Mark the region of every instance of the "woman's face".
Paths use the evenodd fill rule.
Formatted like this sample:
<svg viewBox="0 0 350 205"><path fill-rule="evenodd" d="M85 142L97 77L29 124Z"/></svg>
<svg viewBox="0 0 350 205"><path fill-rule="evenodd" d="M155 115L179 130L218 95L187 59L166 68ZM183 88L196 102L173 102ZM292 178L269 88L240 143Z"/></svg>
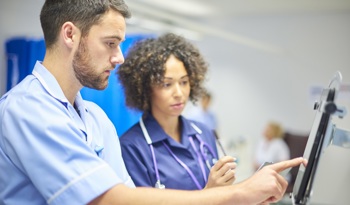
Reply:
<svg viewBox="0 0 350 205"><path fill-rule="evenodd" d="M267 125L267 126L264 131L264 135L267 140L271 140L276 137L273 135L275 134L274 130L271 125Z"/></svg>
<svg viewBox="0 0 350 205"><path fill-rule="evenodd" d="M178 60L175 56L171 55L165 64L165 69L164 80L161 85L156 85L152 86L151 106L152 114L155 116L172 117L170 116L178 117L182 112L189 97L190 92L190 88L189 77L182 61Z"/></svg>

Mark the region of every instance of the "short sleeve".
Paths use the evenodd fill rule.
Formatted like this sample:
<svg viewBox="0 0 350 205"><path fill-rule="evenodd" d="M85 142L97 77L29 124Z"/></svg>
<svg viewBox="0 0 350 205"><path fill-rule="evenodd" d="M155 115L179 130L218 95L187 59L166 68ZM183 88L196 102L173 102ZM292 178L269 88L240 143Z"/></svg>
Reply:
<svg viewBox="0 0 350 205"><path fill-rule="evenodd" d="M20 170L27 179L37 190L41 194L48 204L85 204L90 201L121 181L110 166L103 160L99 158L84 140L84 133L76 127L71 115L66 108L58 101L49 95L39 93L35 95L30 95L16 96L16 100L7 100L6 108L2 114L3 131L3 148L11 162Z"/></svg>

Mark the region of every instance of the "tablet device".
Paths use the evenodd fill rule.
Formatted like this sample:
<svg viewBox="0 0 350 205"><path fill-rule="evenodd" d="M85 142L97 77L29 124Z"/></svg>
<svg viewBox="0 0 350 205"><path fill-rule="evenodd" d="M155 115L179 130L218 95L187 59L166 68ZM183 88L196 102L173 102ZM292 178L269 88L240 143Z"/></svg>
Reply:
<svg viewBox="0 0 350 205"><path fill-rule="evenodd" d="M334 101L340 87L342 79L341 73L337 72L333 78L332 78L328 87L324 88L320 97L319 101L315 103L314 109L316 110L316 114L314 120L304 153L303 158L308 159L308 163L305 168L302 164L299 168L297 176L295 182L292 195L293 200L294 204L303 205L307 203L312 192L312 187L315 174L317 170L317 166L321 155L324 148L329 144L331 137L332 133L332 129L331 116L337 109Z"/></svg>

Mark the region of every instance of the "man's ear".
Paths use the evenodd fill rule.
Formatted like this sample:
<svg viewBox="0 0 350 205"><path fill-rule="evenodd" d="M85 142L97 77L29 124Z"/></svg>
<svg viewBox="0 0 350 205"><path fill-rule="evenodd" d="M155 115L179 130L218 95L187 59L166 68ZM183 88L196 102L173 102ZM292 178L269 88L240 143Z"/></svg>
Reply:
<svg viewBox="0 0 350 205"><path fill-rule="evenodd" d="M73 48L75 42L78 41L79 37L78 37L80 34L80 30L71 22L66 22L62 25L61 30L61 34L62 40L67 47L72 48Z"/></svg>

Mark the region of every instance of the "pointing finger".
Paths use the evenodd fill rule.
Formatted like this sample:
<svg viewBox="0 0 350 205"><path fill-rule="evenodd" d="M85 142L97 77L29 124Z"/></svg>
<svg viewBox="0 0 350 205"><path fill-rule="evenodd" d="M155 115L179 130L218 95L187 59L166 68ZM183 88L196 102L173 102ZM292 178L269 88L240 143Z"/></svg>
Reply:
<svg viewBox="0 0 350 205"><path fill-rule="evenodd" d="M303 165L306 166L307 162L304 158L300 157L299 158L295 158L293 159L280 162L270 165L269 166L269 167L277 172L281 172L286 169L297 166L301 164L305 164Z"/></svg>

